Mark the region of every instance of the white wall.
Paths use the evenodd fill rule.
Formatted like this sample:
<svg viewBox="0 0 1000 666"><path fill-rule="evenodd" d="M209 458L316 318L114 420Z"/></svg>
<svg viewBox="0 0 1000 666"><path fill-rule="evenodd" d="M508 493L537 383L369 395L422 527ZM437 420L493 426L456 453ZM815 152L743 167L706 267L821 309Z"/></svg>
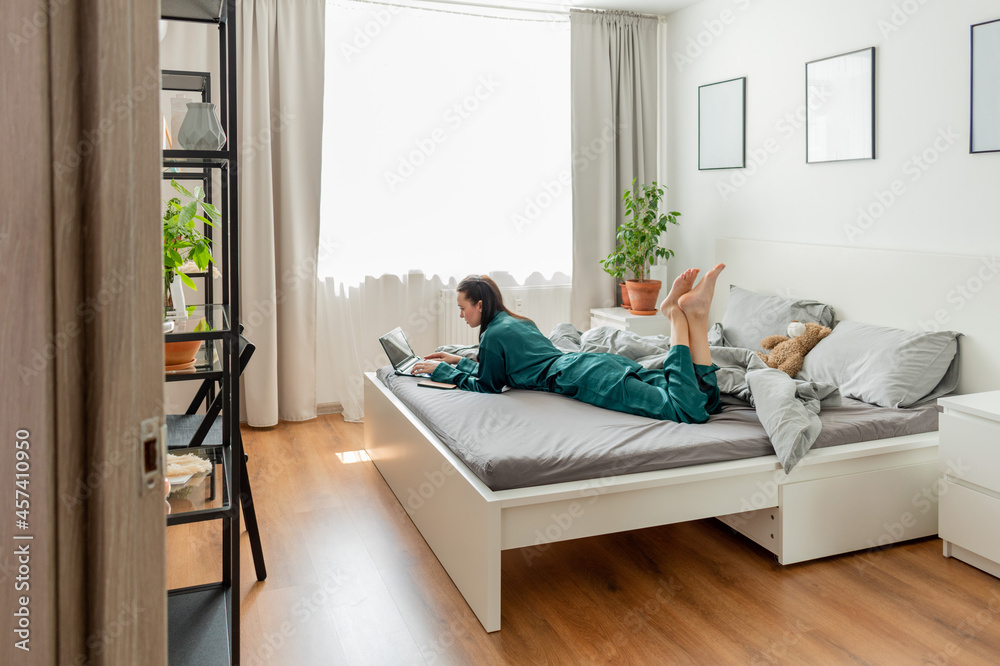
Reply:
<svg viewBox="0 0 1000 666"><path fill-rule="evenodd" d="M682 225L667 241L679 256L670 262L670 278L689 265L706 266L713 262L716 236L819 244L987 255L1000 252L1000 153L969 154L970 24L1000 18L1000 5L993 0L708 0L667 16L665 109L667 133L664 149L671 208L682 212ZM804 92L805 62L872 46L876 47L876 160L805 164ZM697 171L697 86L743 76L747 76L747 167L739 170ZM865 229L858 222L861 208L875 213ZM933 164L917 165L913 158L923 155ZM839 267L816 267L833 272Z"/></svg>

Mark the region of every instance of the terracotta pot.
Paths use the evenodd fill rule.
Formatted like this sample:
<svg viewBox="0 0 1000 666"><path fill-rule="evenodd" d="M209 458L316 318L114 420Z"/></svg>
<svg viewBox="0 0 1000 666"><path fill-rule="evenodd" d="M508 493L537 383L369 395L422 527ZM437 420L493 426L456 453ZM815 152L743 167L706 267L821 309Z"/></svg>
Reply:
<svg viewBox="0 0 1000 666"><path fill-rule="evenodd" d="M169 368L175 368L193 365L196 356L204 340L193 340L191 341L184 341L164 343L165 353L165 365Z"/></svg>
<svg viewBox="0 0 1000 666"><path fill-rule="evenodd" d="M625 282L621 282L619 285L621 294L622 302L622 306L626 308L630 308L630 300L628 291L627 286Z"/></svg>
<svg viewBox="0 0 1000 666"><path fill-rule="evenodd" d="M633 314L644 315L657 315L656 302L662 283L660 280L630 280L625 282L628 289L631 305L628 311Z"/></svg>

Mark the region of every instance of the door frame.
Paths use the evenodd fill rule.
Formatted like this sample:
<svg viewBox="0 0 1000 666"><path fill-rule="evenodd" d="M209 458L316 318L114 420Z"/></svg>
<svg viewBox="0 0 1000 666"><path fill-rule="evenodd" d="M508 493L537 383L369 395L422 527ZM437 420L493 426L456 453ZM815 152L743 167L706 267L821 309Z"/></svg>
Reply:
<svg viewBox="0 0 1000 666"><path fill-rule="evenodd" d="M12 664L166 663L165 533L162 456L154 461L152 489L141 478L147 459L139 428L144 419L162 423L161 241L158 228L160 188L158 20L159 2L124 0L7 0L0 9L0 48L4 65L0 74L0 142L15 168L0 176L0 240L5 246L0 278L5 325L0 330L0 375L3 379L0 421L9 444L0 453L0 485L10 489L0 500L0 560L7 637L15 635L20 597L27 597L30 653L3 640L0 662ZM30 528L18 532L13 519L17 445L25 440L30 463ZM19 563L7 555L29 543L29 590L14 589Z"/></svg>

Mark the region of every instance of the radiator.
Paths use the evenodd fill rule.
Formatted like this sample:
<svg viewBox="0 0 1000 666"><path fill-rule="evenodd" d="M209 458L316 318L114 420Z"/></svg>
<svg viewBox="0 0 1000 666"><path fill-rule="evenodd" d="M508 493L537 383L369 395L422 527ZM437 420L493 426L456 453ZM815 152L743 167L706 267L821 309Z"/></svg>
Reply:
<svg viewBox="0 0 1000 666"><path fill-rule="evenodd" d="M503 287L504 302L509 310L533 320L543 334L548 335L557 324L570 321L570 285L554 285L550 286ZM470 328L458 314L458 307L446 307L456 303L456 291L443 289L440 295L445 306L438 318L439 341L443 344L471 345L478 344L479 328Z"/></svg>

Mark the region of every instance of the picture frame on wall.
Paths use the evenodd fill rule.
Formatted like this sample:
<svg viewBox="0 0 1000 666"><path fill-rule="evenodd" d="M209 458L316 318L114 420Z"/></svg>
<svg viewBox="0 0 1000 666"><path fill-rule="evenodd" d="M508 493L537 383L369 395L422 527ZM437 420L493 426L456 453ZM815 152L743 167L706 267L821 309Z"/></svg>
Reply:
<svg viewBox="0 0 1000 666"><path fill-rule="evenodd" d="M699 170L707 170L745 168L746 104L746 77L741 77L715 83L698 86L698 117L699 121L698 140Z"/></svg>
<svg viewBox="0 0 1000 666"><path fill-rule="evenodd" d="M970 153L1000 152L1000 19L971 25L971 54Z"/></svg>
<svg viewBox="0 0 1000 666"><path fill-rule="evenodd" d="M825 58L806 63L806 163L814 163L869 159L875 159L875 46Z"/></svg>

